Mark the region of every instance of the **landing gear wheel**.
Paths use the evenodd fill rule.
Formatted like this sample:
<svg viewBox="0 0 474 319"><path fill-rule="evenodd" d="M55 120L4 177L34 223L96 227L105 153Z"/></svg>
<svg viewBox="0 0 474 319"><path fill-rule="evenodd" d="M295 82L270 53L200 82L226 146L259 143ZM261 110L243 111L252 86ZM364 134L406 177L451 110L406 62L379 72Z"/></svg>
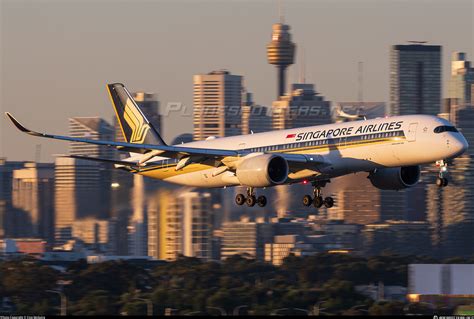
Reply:
<svg viewBox="0 0 474 319"><path fill-rule="evenodd" d="M303 205L308 207L311 206L311 205L313 201L311 196L309 195L305 195L303 198Z"/></svg>
<svg viewBox="0 0 474 319"><path fill-rule="evenodd" d="M326 197L324 200L324 205L326 208L330 208L333 207L334 203L334 201L332 197Z"/></svg>
<svg viewBox="0 0 474 319"><path fill-rule="evenodd" d="M322 196L317 196L316 198L315 196L313 203L314 207L319 208L321 208L323 204L323 200Z"/></svg>
<svg viewBox="0 0 474 319"><path fill-rule="evenodd" d="M257 201L255 196L254 195L250 195L252 196L247 197L246 202L247 206L252 207L256 204Z"/></svg>
<svg viewBox="0 0 474 319"><path fill-rule="evenodd" d="M438 177L436 180L436 185L441 188L442 187L446 187L448 184L448 179L445 177L448 172L448 162L444 160L440 160L436 161L436 167L440 168L439 169L439 172Z"/></svg>
<svg viewBox="0 0 474 319"><path fill-rule="evenodd" d="M259 207L263 207L267 204L267 200L265 196L261 195L263 196L259 196L257 199L257 203Z"/></svg>
<svg viewBox="0 0 474 319"><path fill-rule="evenodd" d="M448 184L448 179L443 177L438 177L436 181L436 185L441 188L442 187L446 187Z"/></svg>
<svg viewBox="0 0 474 319"><path fill-rule="evenodd" d="M237 194L235 198L235 201L237 205L243 205L246 201L246 199L244 195L242 194Z"/></svg>

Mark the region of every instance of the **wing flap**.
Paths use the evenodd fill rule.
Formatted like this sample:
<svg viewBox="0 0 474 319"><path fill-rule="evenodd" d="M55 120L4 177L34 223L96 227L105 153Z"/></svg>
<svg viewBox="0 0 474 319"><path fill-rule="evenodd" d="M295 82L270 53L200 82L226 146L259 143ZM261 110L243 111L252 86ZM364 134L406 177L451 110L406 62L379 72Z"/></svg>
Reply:
<svg viewBox="0 0 474 319"><path fill-rule="evenodd" d="M67 157L92 161L96 161L99 162L112 164L125 166L129 167L138 168L140 164L136 162L132 162L117 160L100 158L96 157L92 157L79 155L66 155L61 157Z"/></svg>

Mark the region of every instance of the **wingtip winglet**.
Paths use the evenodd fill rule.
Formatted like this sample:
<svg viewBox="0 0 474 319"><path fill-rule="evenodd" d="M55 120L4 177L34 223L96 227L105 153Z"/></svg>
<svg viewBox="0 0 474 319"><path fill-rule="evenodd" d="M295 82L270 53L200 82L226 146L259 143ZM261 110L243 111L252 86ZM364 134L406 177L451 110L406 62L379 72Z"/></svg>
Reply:
<svg viewBox="0 0 474 319"><path fill-rule="evenodd" d="M31 131L22 125L11 113L7 112L5 112L5 114L9 119L15 126L15 127L21 131L29 134L33 134L34 132Z"/></svg>
<svg viewBox="0 0 474 319"><path fill-rule="evenodd" d="M14 117L13 116L10 112L4 112L5 116L12 121L13 121Z"/></svg>

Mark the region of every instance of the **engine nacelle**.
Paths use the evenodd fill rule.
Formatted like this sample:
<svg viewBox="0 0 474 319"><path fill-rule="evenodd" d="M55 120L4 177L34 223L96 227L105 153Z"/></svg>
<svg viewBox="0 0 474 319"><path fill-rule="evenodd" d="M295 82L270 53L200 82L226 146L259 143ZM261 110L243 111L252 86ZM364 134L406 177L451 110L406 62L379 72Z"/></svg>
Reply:
<svg viewBox="0 0 474 319"><path fill-rule="evenodd" d="M253 187L263 187L281 184L284 183L288 176L289 168L287 161L281 156L270 154L264 154L262 155L257 155L243 160L237 168L236 175L242 185Z"/></svg>
<svg viewBox="0 0 474 319"><path fill-rule="evenodd" d="M369 178L373 186L383 190L396 190L403 189L414 186L418 183L420 176L420 166L405 166L403 167L389 168L385 168L377 169L369 174L368 178Z"/></svg>

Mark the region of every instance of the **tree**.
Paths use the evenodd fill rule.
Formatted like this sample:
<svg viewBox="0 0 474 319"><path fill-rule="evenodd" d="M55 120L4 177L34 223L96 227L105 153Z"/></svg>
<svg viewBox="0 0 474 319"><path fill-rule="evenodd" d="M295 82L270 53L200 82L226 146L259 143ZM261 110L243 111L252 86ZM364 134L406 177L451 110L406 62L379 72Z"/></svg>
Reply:
<svg viewBox="0 0 474 319"><path fill-rule="evenodd" d="M97 315L111 315L118 314L117 299L112 296L108 291L102 290L96 290L85 294L85 295L71 306L71 313L74 315L82 315L86 316Z"/></svg>
<svg viewBox="0 0 474 319"><path fill-rule="evenodd" d="M391 301L387 302L383 302L375 303L368 309L370 315L375 316L399 315L404 315L403 306L404 308L404 303L399 301Z"/></svg>

